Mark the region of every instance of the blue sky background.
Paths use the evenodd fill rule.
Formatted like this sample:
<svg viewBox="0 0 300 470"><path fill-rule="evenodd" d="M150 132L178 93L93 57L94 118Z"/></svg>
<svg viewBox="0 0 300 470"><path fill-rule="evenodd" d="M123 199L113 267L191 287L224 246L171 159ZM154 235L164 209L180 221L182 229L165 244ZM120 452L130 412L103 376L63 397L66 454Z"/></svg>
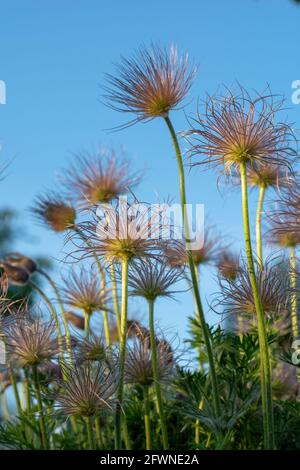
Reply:
<svg viewBox="0 0 300 470"><path fill-rule="evenodd" d="M99 144L125 148L127 157L132 159L132 168L145 170L145 177L136 194L143 200L156 201L156 193L161 199L171 196L178 200L177 170L172 147L163 121L157 120L147 124L140 124L118 133L107 133L105 129L124 123L124 116L109 109L100 103L101 92L99 86L103 81L104 72L113 72L113 62L118 61L120 54L129 55L142 43L159 42L163 45L174 43L188 52L199 68L186 111L191 114L196 110L197 97L204 98L206 93L214 93L220 84L231 85L237 80L247 88L261 90L269 83L273 92L286 94L290 119L299 126L300 105L293 105L291 101L291 83L300 78L299 54L300 34L300 7L288 0L185 0L120 1L70 0L2 0L0 8L0 79L7 83L7 104L0 107L0 126L1 160L13 160L0 187L0 205L16 208L19 213L19 225L27 236L17 247L25 253L62 258L63 239L36 225L28 211L35 195L46 188L56 189L59 170L71 162L73 152L83 149L92 150ZM219 231L228 235L238 251L242 245L241 214L239 192L217 191L216 174L211 172L193 171L188 176L189 201L205 204L206 215ZM179 302L164 301L159 303L157 314L161 325L183 334L187 323L186 319L192 312L192 302L187 295L181 294ZM201 280L202 297L209 299L216 288L214 270L206 269ZM187 129L186 119L182 111L172 115L177 130ZM140 318L146 311L144 304L140 302L133 305L133 310ZM255 210L256 194L252 194L251 216ZM209 313L210 322L220 320Z"/></svg>

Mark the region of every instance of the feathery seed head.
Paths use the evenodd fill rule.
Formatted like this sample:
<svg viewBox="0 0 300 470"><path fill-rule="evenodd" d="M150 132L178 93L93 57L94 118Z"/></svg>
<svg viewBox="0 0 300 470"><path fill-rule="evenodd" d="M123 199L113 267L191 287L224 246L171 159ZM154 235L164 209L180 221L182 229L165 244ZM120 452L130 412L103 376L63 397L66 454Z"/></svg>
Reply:
<svg viewBox="0 0 300 470"><path fill-rule="evenodd" d="M128 283L131 290L131 295L144 297L149 300L154 300L159 297L171 297L175 290L171 290L172 286L182 278L183 270L177 267L173 268L164 263L154 259L139 259L131 262Z"/></svg>
<svg viewBox="0 0 300 470"><path fill-rule="evenodd" d="M286 312L288 301L288 286L286 277L281 275L280 270L280 263L271 265L271 261L266 262L262 270L256 265L256 275L258 288L263 309L265 315L273 317ZM220 279L220 284L222 293L218 303L222 308L225 315L231 314L245 316L254 316L256 311L251 282L248 270L246 265L241 265L236 279Z"/></svg>
<svg viewBox="0 0 300 470"><path fill-rule="evenodd" d="M72 271L69 276L70 277L64 279L64 286L62 289L62 293L66 304L73 308L81 309L85 313L89 315L95 312L103 310L107 310L107 303L109 299L108 292L106 289L100 287L97 275L93 269L89 271L82 267L79 273Z"/></svg>
<svg viewBox="0 0 300 470"><path fill-rule="evenodd" d="M108 153L101 149L97 154L93 155L87 154L78 155L76 160L72 167L66 173L66 183L72 197L75 195L80 204L84 205L95 205L101 203L108 203L119 196L128 192L128 190L138 183L139 179L138 175L130 175L129 166L128 161L118 161L114 149Z"/></svg>
<svg viewBox="0 0 300 470"><path fill-rule="evenodd" d="M188 56L179 56L175 47L169 51L158 46L152 45L149 49L145 48L141 48L137 51L136 55L129 59L123 58L118 66L116 75L107 75L107 80L108 86L103 88L107 92L106 98L111 107L116 110L127 113L133 113L138 117L132 122L159 117L164 117L168 115L169 111L177 107L189 92L195 72L195 67L189 68L188 61Z"/></svg>
<svg viewBox="0 0 300 470"><path fill-rule="evenodd" d="M132 345L128 346L126 354L125 367L125 379L127 383L137 384L144 386L151 386L154 382L154 378L152 364L152 354L148 341L140 341L136 339L133 341ZM174 363L172 350L168 349L165 344L161 343L159 347L157 345L156 352L157 357L158 377L160 382L167 381L171 374Z"/></svg>
<svg viewBox="0 0 300 470"><path fill-rule="evenodd" d="M191 156L204 155L204 159L191 165L211 164L215 166L222 165L227 173L233 170L238 172L240 163L245 163L259 173L259 165L263 163L290 168L296 153L291 144L295 139L291 127L287 124L275 121L282 108L282 101L276 102L273 95L251 97L244 88L240 87L239 95L229 91L224 97L209 97L206 103L204 118L198 112L198 117L194 119L195 125L187 134L192 141Z"/></svg>
<svg viewBox="0 0 300 470"><path fill-rule="evenodd" d="M114 369L109 367L103 363L99 363L96 367L92 367L89 362L83 365L65 368L65 375L67 380L58 382L61 386L61 391L57 394L56 399L58 409L64 414L68 416L91 417L96 416L105 411L111 410L115 402L114 396L118 385L118 375Z"/></svg>
<svg viewBox="0 0 300 470"><path fill-rule="evenodd" d="M54 359L59 353L58 343L55 332L56 332L55 325L53 322L43 322L41 318L38 317L32 321L28 319L18 318L8 324L8 325L4 330L4 340L6 344L7 352L9 360L11 363L21 367L25 367L38 365Z"/></svg>
<svg viewBox="0 0 300 470"><path fill-rule="evenodd" d="M76 215L75 209L70 205L64 201L58 196L52 195L47 195L43 196L39 196L36 200L35 205L32 209L32 211L40 221L44 223L51 229L56 232L62 232L69 229L73 227L75 223Z"/></svg>

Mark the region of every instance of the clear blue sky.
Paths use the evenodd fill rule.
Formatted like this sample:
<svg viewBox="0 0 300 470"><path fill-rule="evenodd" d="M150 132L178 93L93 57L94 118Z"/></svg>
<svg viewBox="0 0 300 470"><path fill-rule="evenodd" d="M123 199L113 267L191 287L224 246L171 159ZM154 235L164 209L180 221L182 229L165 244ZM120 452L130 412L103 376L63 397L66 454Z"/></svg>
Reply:
<svg viewBox="0 0 300 470"><path fill-rule="evenodd" d="M7 104L0 106L0 142L2 146L1 160L13 160L7 172L7 178L0 184L1 206L13 206L20 212L20 224L30 236L17 247L28 253L45 254L57 258L61 257L62 239L35 225L28 210L35 195L43 189L56 187L58 171L71 160L72 153L84 148L91 150L98 144L123 146L135 169L147 169L144 181L136 194L143 200L155 201L157 192L162 200L170 195L178 198L176 165L171 145L163 122L158 120L145 125L141 124L111 135L104 130L124 122L124 116L108 109L99 102L101 93L99 88L105 72L111 72L121 53L126 56L142 43L159 42L167 45L173 42L188 52L200 66L186 111L195 112L197 98L214 92L221 82L230 86L236 79L246 87L262 90L268 82L274 93L284 93L288 100L290 118L299 125L300 106L293 105L290 99L292 81L300 78L299 48L300 40L300 7L288 0L153 0L149 1L131 0L98 1L92 0L2 0L0 8L0 79L7 83ZM192 171L188 178L189 200L205 204L206 216L223 232L231 236L238 250L242 240L239 192L221 194L217 191L215 174ZM164 302L159 304L158 315L162 325L170 325L182 333L186 326L186 317L192 312L192 302L183 294L179 303ZM202 284L203 296L208 297L215 289L213 270L205 270ZM177 130L184 130L187 125L183 112L178 112L173 115ZM146 310L140 302L133 307L140 316ZM256 199L253 194L252 216Z"/></svg>

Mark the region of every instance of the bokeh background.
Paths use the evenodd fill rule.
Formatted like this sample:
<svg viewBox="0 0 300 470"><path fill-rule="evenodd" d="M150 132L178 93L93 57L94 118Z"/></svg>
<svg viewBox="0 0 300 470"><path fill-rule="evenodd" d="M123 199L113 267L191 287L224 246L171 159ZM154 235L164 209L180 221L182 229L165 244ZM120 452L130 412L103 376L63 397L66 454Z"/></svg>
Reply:
<svg viewBox="0 0 300 470"><path fill-rule="evenodd" d="M291 0L162 0L141 1L137 0L113 0L109 2L92 0L2 0L0 7L0 79L5 81L7 89L7 104L0 106L0 125L1 161L10 161L5 178L0 185L0 206L16 209L18 214L17 225L19 236L14 248L34 256L45 256L52 259L57 280L62 268L60 261L64 256L64 240L36 224L28 210L36 194L47 188L57 189L60 171L72 160L73 154L84 149L91 151L101 145L123 148L134 169L143 171L144 179L136 193L139 198L151 202L171 197L178 201L177 169L173 151L165 125L159 120L134 126L116 133L110 133L105 130L124 123L124 116L109 109L101 101L101 88L105 73L113 72L113 63L118 61L120 55L130 55L139 45L157 41L163 45L175 44L187 52L198 65L198 73L185 109L187 115L195 113L198 99L215 92L222 83L229 87L238 81L247 88L263 91L268 83L273 92L286 95L289 119L299 127L300 106L292 103L292 82L300 78L299 50L300 38L300 4ZM217 177L215 173L192 170L188 176L189 202L205 204L206 222L215 225L216 231L227 236L232 247L238 252L242 247L242 233L239 192L230 190L222 185L217 188ZM187 294L182 293L177 301L159 301L157 314L160 326L183 337L187 326L187 316L192 315L193 305ZM210 311L209 305L216 288L216 272L211 266L202 270L201 289L209 321L214 324L222 319ZM188 126L185 114L180 111L173 114L176 130L185 130ZM141 319L146 311L144 303L134 302L131 312ZM256 193L251 193L251 214L254 216Z"/></svg>

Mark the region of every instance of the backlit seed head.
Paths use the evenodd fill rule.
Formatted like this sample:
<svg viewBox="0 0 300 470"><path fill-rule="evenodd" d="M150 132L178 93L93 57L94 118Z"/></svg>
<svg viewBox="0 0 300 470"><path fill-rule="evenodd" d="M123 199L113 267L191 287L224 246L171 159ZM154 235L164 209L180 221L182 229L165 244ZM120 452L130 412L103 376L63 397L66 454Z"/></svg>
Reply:
<svg viewBox="0 0 300 470"><path fill-rule="evenodd" d="M256 274L258 289L264 314L269 317L274 318L285 314L288 307L288 294L289 290L288 281L288 277L283 274L281 269L281 263L270 260L264 264L262 271L256 264ZM221 294L217 301L217 306L222 308L222 314L229 315L256 317L256 310L251 281L246 264L241 264L238 275L235 279L220 279Z"/></svg>
<svg viewBox="0 0 300 470"><path fill-rule="evenodd" d="M293 148L295 138L290 125L277 121L278 117L282 108L283 100L275 102L275 97L269 93L265 96L259 95L252 98L244 88L240 87L238 94L228 91L222 97L208 97L203 115L198 112L197 118L193 119L194 125L192 129L188 131L187 136L191 144L191 157L198 157L198 161L192 161L192 165L210 164L217 166L221 165L227 173L233 170L238 172L240 164L244 163L259 173L260 165L265 164L291 168L292 161L296 156L296 152Z"/></svg>
<svg viewBox="0 0 300 470"><path fill-rule="evenodd" d="M65 174L65 182L70 193L71 198L76 198L80 205L84 207L88 205L94 205L104 203L108 203L119 196L126 194L132 187L138 183L140 178L136 175L131 175L128 162L117 158L114 150L109 151L101 150L95 154L79 154L71 168Z"/></svg>
<svg viewBox="0 0 300 470"><path fill-rule="evenodd" d="M85 235L90 243L79 246L77 251L83 252L83 257L91 257L96 255L109 263L114 261L119 262L139 257L153 257L159 250L158 241L155 234L161 230L162 225L152 214L148 206L137 204L122 204L115 207L106 205L103 209L103 216L98 209L93 215L93 222L89 221L79 224L80 229ZM73 240L77 237L73 236Z"/></svg>
<svg viewBox="0 0 300 470"><path fill-rule="evenodd" d="M86 362L93 361L100 362L106 360L106 349L104 341L102 336L99 337L92 333L90 333L88 338L83 338L79 341L77 345L75 355L76 353L77 363L81 365Z"/></svg>
<svg viewBox="0 0 300 470"><path fill-rule="evenodd" d="M149 300L154 300L159 297L171 297L175 292L172 288L176 282L177 282L182 278L183 270L176 267L172 268L165 263L154 259L139 259L131 262L128 282L130 289L130 295L143 297Z"/></svg>
<svg viewBox="0 0 300 470"><path fill-rule="evenodd" d="M82 310L85 313L89 315L98 311L107 310L107 303L109 299L109 294L107 290L100 287L97 273L92 269L88 271L82 267L78 274L73 270L65 280L64 278L64 287L61 289L64 301L68 306Z"/></svg>
<svg viewBox="0 0 300 470"><path fill-rule="evenodd" d="M149 48L140 48L134 56L128 59L122 58L120 64L117 66L116 75L107 75L106 98L110 106L115 110L127 113L134 113L137 117L132 122L159 117L166 117L171 109L176 108L189 92L195 72L195 67L189 68L188 61L188 56L179 56L176 48L172 47L169 51L158 46L153 45Z"/></svg>
<svg viewBox="0 0 300 470"><path fill-rule="evenodd" d="M292 181L291 174L287 168L283 168L273 164L263 162L253 167L250 166L247 171L247 174L249 185L255 187L255 186L260 187L267 188L271 187L275 189L279 189L286 188L290 186Z"/></svg>
<svg viewBox="0 0 300 470"><path fill-rule="evenodd" d="M85 363L84 365L71 367L66 367L64 371L67 380L61 381L58 383L61 387L61 391L56 395L56 406L64 415L71 416L88 417L97 416L105 411L112 411L115 401L115 394L118 384L118 375L115 370L104 363L100 363L93 367L90 363Z"/></svg>
<svg viewBox="0 0 300 470"><path fill-rule="evenodd" d="M208 264L214 264L217 260L221 249L221 244L219 239L212 234L212 228L210 227L205 230L203 242L201 248L191 250L192 256L194 260L195 265L198 266ZM163 250L169 265L174 267L179 266L183 266L188 264L188 255L186 249L184 240L174 240L170 243L166 243L164 247L163 245Z"/></svg>
<svg viewBox="0 0 300 470"><path fill-rule="evenodd" d="M12 266L20 267L20 268L24 269L30 274L34 273L37 269L37 265L35 261L28 257L16 252L12 253L10 253L5 257L5 261L11 265Z"/></svg>
<svg viewBox="0 0 300 470"><path fill-rule="evenodd" d="M125 379L127 383L138 384L144 386L151 386L154 382L154 378L152 364L152 354L148 341L140 341L136 339L132 343L127 349L125 364ZM158 373L158 378L160 382L167 381L170 377L174 364L172 348L166 346L167 343L160 342L156 349Z"/></svg>
<svg viewBox="0 0 300 470"><path fill-rule="evenodd" d="M233 281L237 278L239 271L239 258L227 250L224 250L224 251L220 253L217 263L218 272L220 277L226 279L233 280Z"/></svg>
<svg viewBox="0 0 300 470"><path fill-rule="evenodd" d="M42 364L55 358L59 352L58 343L55 332L56 330L53 322L43 322L41 318L38 317L32 321L25 318L17 318L4 329L4 340L6 345L9 362L20 367L28 367Z"/></svg>
<svg viewBox="0 0 300 470"><path fill-rule="evenodd" d="M46 196L41 196L36 199L35 205L32 209L32 211L36 216L39 220L46 224L49 228L56 232L62 232L67 230L73 227L75 223L76 215L75 209L68 203L62 200L59 196L51 195L44 195Z"/></svg>
<svg viewBox="0 0 300 470"><path fill-rule="evenodd" d="M293 248L300 244L300 231L299 227L298 218L296 218L292 215L286 215L286 216L278 214L278 219L275 218L273 214L272 221L268 230L267 237L270 243L275 244L283 248Z"/></svg>

